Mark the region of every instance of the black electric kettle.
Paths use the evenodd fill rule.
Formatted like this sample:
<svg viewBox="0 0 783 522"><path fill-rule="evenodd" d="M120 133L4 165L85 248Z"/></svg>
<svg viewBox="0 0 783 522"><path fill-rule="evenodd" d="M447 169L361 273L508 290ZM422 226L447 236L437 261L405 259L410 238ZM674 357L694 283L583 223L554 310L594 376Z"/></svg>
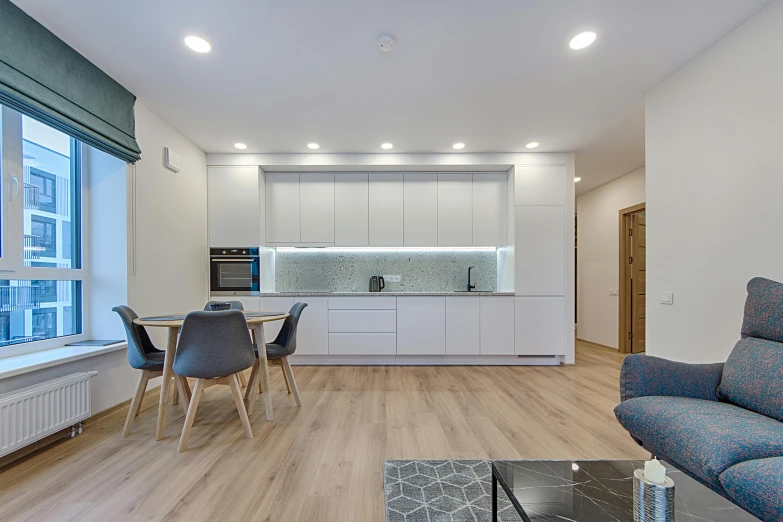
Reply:
<svg viewBox="0 0 783 522"><path fill-rule="evenodd" d="M381 276L371 276L369 280L369 292L380 292L385 286L384 278Z"/></svg>

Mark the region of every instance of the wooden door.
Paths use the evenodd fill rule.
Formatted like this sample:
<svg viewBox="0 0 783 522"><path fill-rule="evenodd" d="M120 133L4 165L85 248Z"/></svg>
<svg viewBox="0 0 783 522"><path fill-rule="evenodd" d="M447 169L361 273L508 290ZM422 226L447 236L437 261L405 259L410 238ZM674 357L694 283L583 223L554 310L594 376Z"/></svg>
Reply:
<svg viewBox="0 0 783 522"><path fill-rule="evenodd" d="M645 352L646 297L646 218L644 212L631 216L631 241L632 245L631 282L631 353Z"/></svg>

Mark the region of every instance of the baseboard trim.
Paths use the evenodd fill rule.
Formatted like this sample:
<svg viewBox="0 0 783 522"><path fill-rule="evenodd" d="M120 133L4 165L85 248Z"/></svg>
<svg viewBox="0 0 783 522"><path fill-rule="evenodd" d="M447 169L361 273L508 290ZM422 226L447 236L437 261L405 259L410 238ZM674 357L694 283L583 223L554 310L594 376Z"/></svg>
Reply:
<svg viewBox="0 0 783 522"><path fill-rule="evenodd" d="M576 341L586 344L593 347L611 350L611 351L618 352L618 349L613 347L585 340L577 337Z"/></svg>

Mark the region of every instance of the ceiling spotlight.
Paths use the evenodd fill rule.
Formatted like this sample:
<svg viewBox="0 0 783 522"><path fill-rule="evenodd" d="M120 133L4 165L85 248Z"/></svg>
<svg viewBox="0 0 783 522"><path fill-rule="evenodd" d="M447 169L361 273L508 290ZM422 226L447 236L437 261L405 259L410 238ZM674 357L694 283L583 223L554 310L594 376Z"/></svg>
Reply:
<svg viewBox="0 0 783 522"><path fill-rule="evenodd" d="M571 49L578 50L583 49L589 46L594 43L597 37L596 33L591 31L587 31L589 32L584 32L577 35L570 40L569 46Z"/></svg>
<svg viewBox="0 0 783 522"><path fill-rule="evenodd" d="M460 150L464 148L465 147L465 143L459 142L452 145L453 149L458 150Z"/></svg>
<svg viewBox="0 0 783 522"><path fill-rule="evenodd" d="M185 44L192 50L199 53L207 53L211 51L211 46L209 42L202 38L194 35L190 35L184 38Z"/></svg>
<svg viewBox="0 0 783 522"><path fill-rule="evenodd" d="M381 148L385 150L389 150L393 148L393 145L394 144L386 142L388 143L383 143L381 146Z"/></svg>
<svg viewBox="0 0 783 522"><path fill-rule="evenodd" d="M243 143L239 142L238 142L234 144L234 146L236 149L243 150L247 149L247 145Z"/></svg>
<svg viewBox="0 0 783 522"><path fill-rule="evenodd" d="M309 149L314 150L321 148L319 147L321 146L317 143L308 143L307 146Z"/></svg>
<svg viewBox="0 0 783 522"><path fill-rule="evenodd" d="M575 177L574 180L575 183L577 183L581 181L581 177Z"/></svg>
<svg viewBox="0 0 783 522"><path fill-rule="evenodd" d="M529 149L534 149L540 146L539 142L530 142L526 144L526 148Z"/></svg>

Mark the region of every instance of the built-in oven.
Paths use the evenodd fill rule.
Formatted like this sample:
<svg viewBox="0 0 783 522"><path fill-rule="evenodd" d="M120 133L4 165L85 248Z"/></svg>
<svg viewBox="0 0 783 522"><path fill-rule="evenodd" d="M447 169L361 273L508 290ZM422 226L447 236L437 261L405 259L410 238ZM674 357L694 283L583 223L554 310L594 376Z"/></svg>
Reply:
<svg viewBox="0 0 783 522"><path fill-rule="evenodd" d="M251 295L259 293L260 287L260 261L258 248L210 248L210 289L212 294L219 295Z"/></svg>

